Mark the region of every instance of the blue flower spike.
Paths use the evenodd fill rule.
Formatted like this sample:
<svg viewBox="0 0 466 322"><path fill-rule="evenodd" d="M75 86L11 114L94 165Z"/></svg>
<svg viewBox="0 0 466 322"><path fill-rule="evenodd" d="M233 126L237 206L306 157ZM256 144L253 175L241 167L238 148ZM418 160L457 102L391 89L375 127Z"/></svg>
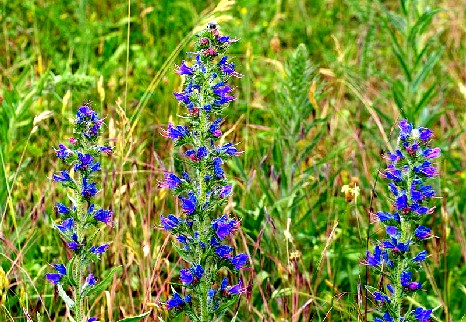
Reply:
<svg viewBox="0 0 466 322"><path fill-rule="evenodd" d="M224 165L227 161L242 154L234 143L217 144L222 135L221 125L223 121L222 112L235 98L232 87L228 83L229 79L242 77L235 70L235 65L225 53L230 45L236 42L236 39L220 34L217 23L209 23L207 27L196 36L195 52L188 54L194 59L190 62L183 60L180 66L175 65L175 73L183 77L185 86L182 91L174 93L174 97L186 110L185 117L188 121L186 125L176 125L169 123L167 129L162 132L162 136L172 140L176 148L184 147L182 154L185 159L185 167L180 175L167 171L159 186L170 190L179 200L181 211L179 216L171 215L160 215L161 228L174 236L176 249L181 252L188 265L179 271L180 288L163 304L172 316L184 313L193 320L201 322L208 322L216 320L227 312L228 306L233 304L232 298L237 299L246 291L241 282L228 288L228 279L222 281L219 270L226 268L233 277L249 265L249 256L243 253L235 255L235 250L228 244L240 226L240 220L227 213L217 218L216 210L227 201L233 190L233 185L227 181Z"/></svg>
<svg viewBox="0 0 466 322"><path fill-rule="evenodd" d="M393 207L390 212L381 211L376 214L381 224L385 226L387 238L376 245L373 253L367 250L366 259L361 262L388 279L387 293L367 285L378 306L380 316L374 318L374 322L405 321L413 321L426 322L431 321L432 310L426 310L422 308L411 310L403 306L405 296L411 296L423 287L422 282L415 280L419 277L415 270L423 269L420 264L426 262L428 253L424 248L425 243L433 236L430 228L419 224L427 216L433 213L436 208L429 205L430 201L435 197L435 191L429 181L439 174L433 162L442 155L439 147L433 148L430 145L433 132L426 128L420 127L416 128L406 120L401 120L399 124L400 131L397 148L393 152L389 152L385 155L388 165L382 175L389 181L388 186Z"/></svg>

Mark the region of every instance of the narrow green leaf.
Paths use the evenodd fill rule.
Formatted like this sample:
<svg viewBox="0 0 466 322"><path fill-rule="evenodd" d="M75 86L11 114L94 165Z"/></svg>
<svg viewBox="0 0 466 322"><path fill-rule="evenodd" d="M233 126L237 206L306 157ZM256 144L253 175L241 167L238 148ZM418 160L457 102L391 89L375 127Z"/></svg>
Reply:
<svg viewBox="0 0 466 322"><path fill-rule="evenodd" d="M88 296L94 294L98 294L100 293L110 285L113 277L115 273L120 273L122 269L122 266L117 266L119 267L114 267L108 274L107 276L94 286L91 288L86 288L83 293L83 296Z"/></svg>
<svg viewBox="0 0 466 322"><path fill-rule="evenodd" d="M437 91L435 90L437 86L437 83L433 83L429 88L423 95L421 99L417 104L415 108L415 113L418 114L420 110L421 110L429 104L433 98L437 95Z"/></svg>
<svg viewBox="0 0 466 322"><path fill-rule="evenodd" d="M434 15L438 13L447 10L441 9L434 9L432 10L426 11L425 13L421 15L411 29L408 38L408 42L411 43L415 42L417 36L421 35L425 29L430 23Z"/></svg>
<svg viewBox="0 0 466 322"><path fill-rule="evenodd" d="M118 320L118 322L134 322L139 321L146 317L147 316L152 312L150 311L146 312L145 312L137 316L132 317L128 317Z"/></svg>
<svg viewBox="0 0 466 322"><path fill-rule="evenodd" d="M401 113L404 114L404 106L405 102L404 93L404 88L403 84L400 80L396 80L392 85L392 88L391 88L394 99L397 106Z"/></svg>
<svg viewBox="0 0 466 322"><path fill-rule="evenodd" d="M441 50L438 50L432 54L431 54L429 58L420 72L416 77L412 83L410 87L410 91L413 93L417 92L421 84L433 68L440 58L443 52L442 48Z"/></svg>

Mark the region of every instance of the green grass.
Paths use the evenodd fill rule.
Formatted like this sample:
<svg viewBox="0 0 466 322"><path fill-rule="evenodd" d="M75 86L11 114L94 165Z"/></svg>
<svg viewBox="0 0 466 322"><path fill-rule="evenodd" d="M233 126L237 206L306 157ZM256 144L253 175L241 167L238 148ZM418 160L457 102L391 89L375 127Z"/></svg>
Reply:
<svg viewBox="0 0 466 322"><path fill-rule="evenodd" d="M66 308L44 277L51 263L67 257L63 244L51 227L54 220L53 205L65 193L48 179L59 168L52 149L71 135L70 119L81 102L91 100L98 113L106 115L106 140L118 148L114 158L103 161L101 204L114 210L117 227L100 238L113 243L96 270L97 277L119 264L124 270L108 290L91 303L94 315L104 322L154 309L148 321L164 315L157 301L165 301L170 291L169 281L176 281L180 264L172 251L168 235L153 227L159 224L159 215L176 211L169 193L156 187L164 170L176 167L169 142L158 135L169 120L177 120L181 111L171 93L180 87L180 79L172 70L190 48L191 32L211 20L218 20L223 31L241 40L231 53L243 78L236 82L238 99L227 112L225 130L246 152L226 169L235 177L235 191L226 209L242 219L242 232L236 237L237 248L252 255L254 267L242 273L244 281L252 285L251 292L229 313L239 321L371 321L374 304L366 295L364 285L377 283L360 263L369 242L381 237L381 227L372 223L370 212L388 208L385 184L376 174L385 166L380 154L395 143L395 122L405 115L420 125L432 127L443 154L436 186L439 196L436 213L424 222L434 228L435 238L426 246L432 255L425 275L425 290L409 301L436 308L435 321L460 321L465 318L466 242L465 108L466 98L464 64L466 60L464 8L457 1L424 1L404 12L399 1L344 0L223 1L219 10L216 1L131 1L127 2L6 0L1 3L0 64L0 264L0 312L0 321L26 321L24 309L35 319L39 312L44 320L65 321ZM356 203L347 203L341 186L356 183L362 191ZM431 17L421 13L430 8L445 8ZM295 53L302 42L308 50ZM405 18L409 28L396 25Z"/></svg>

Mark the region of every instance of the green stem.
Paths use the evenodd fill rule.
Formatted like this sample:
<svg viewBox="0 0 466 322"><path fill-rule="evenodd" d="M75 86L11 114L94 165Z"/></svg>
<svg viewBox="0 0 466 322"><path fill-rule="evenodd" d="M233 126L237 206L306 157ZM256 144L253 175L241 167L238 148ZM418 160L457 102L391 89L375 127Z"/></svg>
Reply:
<svg viewBox="0 0 466 322"><path fill-rule="evenodd" d="M85 314L84 311L84 300L81 295L82 287L82 283L84 276L83 266L82 264L83 260L82 255L77 255L77 260L74 266L74 270L79 272L75 276L75 278L77 285L75 289L75 317L76 322L83 322ZM76 202L77 216L77 229L76 233L78 237L78 242L83 240L82 222L84 210L82 205L80 192L82 189L82 175L78 174L77 187L74 193L74 197Z"/></svg>
<svg viewBox="0 0 466 322"><path fill-rule="evenodd" d="M397 262L397 265L395 279L395 310L397 318L401 318L402 314L403 287L401 284L401 275L403 271L407 266L407 260L404 258ZM401 226L400 230L401 234L400 243L407 243L410 237L411 227L410 222L406 220L403 216L400 216ZM411 174L413 171L411 164L409 164L408 175L406 190L407 201L408 205L412 205L411 191L412 179Z"/></svg>

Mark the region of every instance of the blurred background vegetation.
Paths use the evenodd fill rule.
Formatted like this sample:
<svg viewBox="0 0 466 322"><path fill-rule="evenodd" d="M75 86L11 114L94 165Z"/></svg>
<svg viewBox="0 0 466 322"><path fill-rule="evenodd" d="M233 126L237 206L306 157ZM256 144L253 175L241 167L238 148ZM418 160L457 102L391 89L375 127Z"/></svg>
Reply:
<svg viewBox="0 0 466 322"><path fill-rule="evenodd" d="M234 194L225 210L242 218L242 230L237 237L235 247L252 255L251 269L241 274L250 291L230 313L238 321L372 321L374 304L363 285L379 283L360 263L368 247L384 234L371 213L390 207L379 171L386 165L380 155L396 143L397 130L394 124L403 117L435 131L435 145L441 146L440 176L434 184L438 192L437 211L425 220L437 236L426 245L431 256L422 277L425 289L405 304L436 308L434 321L463 321L466 313L466 217L466 135L466 76L465 21L466 8L462 1L366 0L247 0L199 1L168 0L90 1L4 0L0 7L0 259L0 321L26 321L26 311L35 319L39 313L45 320L65 321L66 309L51 285L43 281L50 264L69 256L57 234L51 228L55 218L53 204L63 199L66 193L49 179L60 167L52 149L69 138L76 107L89 100L100 114L106 116L106 141L116 146L116 156L103 160L101 206L114 210L117 223L115 229L102 232L101 241L112 241L111 247L95 270L98 277L115 265L123 265L123 275L116 277L111 287L91 303L93 315L106 322L152 309L148 322L165 316L158 302L167 300L171 280L176 282L181 263L172 252L169 236L158 229L159 215L177 211L170 194L156 186L165 170L174 170L174 155L169 141L159 136L169 120L177 122L182 112L171 94L182 86L180 78L172 71L190 49L192 32L212 19L220 23L222 31L240 39L231 54L244 77L236 81L238 99L226 111L225 140L238 142L246 153L227 166L235 181ZM346 185L361 189L356 198L341 188Z"/></svg>

